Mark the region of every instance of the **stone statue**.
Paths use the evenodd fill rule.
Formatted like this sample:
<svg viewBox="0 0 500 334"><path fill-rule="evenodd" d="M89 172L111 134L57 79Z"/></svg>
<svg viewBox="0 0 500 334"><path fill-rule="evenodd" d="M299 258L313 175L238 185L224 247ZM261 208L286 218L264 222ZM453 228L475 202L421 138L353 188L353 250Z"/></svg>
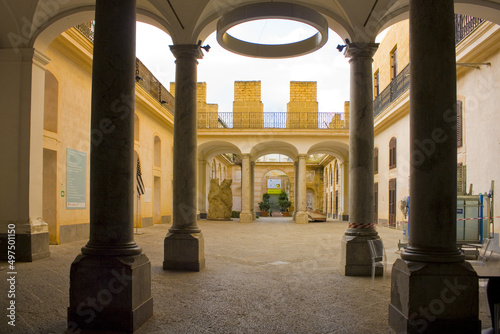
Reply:
<svg viewBox="0 0 500 334"><path fill-rule="evenodd" d="M210 188L208 196L209 205L208 214L208 219L227 220L231 220L232 206L232 193L231 188L232 180L225 179L220 185L218 179L212 179L210 182Z"/></svg>

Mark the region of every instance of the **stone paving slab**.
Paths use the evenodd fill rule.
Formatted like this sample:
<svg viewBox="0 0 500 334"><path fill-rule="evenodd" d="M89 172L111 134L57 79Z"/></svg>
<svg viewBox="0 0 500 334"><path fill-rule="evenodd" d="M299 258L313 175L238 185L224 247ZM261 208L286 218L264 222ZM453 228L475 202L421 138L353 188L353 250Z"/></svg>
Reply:
<svg viewBox="0 0 500 334"><path fill-rule="evenodd" d="M163 271L163 240L171 224L158 225L140 230L134 237L152 263L152 293L154 301L154 316L135 332L140 334L163 333L391 333L387 320L390 294L390 274L384 280L378 276L372 289L371 277L346 277L340 274L339 268L341 239L348 223L329 220L325 223L295 224L288 218L260 218L255 223L241 224L236 220L216 222L199 221L205 241L206 268L199 272ZM7 274L5 261L0 263L4 270L0 271L0 314L0 333L64 333L66 326L66 310L69 303L69 271L71 263L79 253L84 241L49 247L52 257L31 263L16 263L16 328L7 325ZM389 265L399 257L398 242L402 237L402 231L379 226L378 231L385 244ZM481 315L484 329L490 324L483 288L481 294Z"/></svg>

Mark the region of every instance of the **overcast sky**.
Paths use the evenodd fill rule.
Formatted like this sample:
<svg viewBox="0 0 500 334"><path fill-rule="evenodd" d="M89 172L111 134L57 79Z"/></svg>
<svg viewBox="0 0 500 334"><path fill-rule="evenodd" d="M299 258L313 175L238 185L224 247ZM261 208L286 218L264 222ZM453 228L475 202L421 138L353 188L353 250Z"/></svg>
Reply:
<svg viewBox="0 0 500 334"><path fill-rule="evenodd" d="M349 101L349 60L335 48L344 42L330 29L328 43L318 51L304 56L285 59L260 59L241 56L227 51L218 44L214 32L202 45L208 44L212 47L198 63L198 81L207 83L207 102L219 104L219 112L231 112L234 98L234 81L260 80L262 84L262 98L265 112L285 112L289 97L289 81L317 81L318 85L319 112L343 112L344 101ZM137 32L137 56L163 84L169 90L169 83L175 80L175 60L168 47L173 43L169 36L160 30L147 24L138 23ZM307 25L291 21L259 20L234 27L229 32L235 37L249 41L270 44L288 43L304 39L314 34L315 30Z"/></svg>

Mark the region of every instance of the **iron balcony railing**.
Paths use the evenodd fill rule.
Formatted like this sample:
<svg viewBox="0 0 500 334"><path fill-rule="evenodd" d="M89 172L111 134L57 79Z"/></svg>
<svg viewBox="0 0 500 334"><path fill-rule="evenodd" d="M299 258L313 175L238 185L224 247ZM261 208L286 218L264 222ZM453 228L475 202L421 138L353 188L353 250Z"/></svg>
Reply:
<svg viewBox="0 0 500 334"><path fill-rule="evenodd" d="M409 75L410 77L409 65L407 65L391 82L374 100L374 117L378 116L388 105L394 101L406 91L409 87ZM475 17L466 15L456 14L455 17L455 46L459 43L473 32L478 26L482 24L485 20Z"/></svg>
<svg viewBox="0 0 500 334"><path fill-rule="evenodd" d="M228 128L237 129L303 129L348 129L349 125L344 113L335 113L329 112L327 113L289 112L212 112L198 112L198 129Z"/></svg>
<svg viewBox="0 0 500 334"><path fill-rule="evenodd" d="M173 115L174 111L174 97L170 93L149 70L137 57L136 60L136 82L166 109ZM75 28L91 42L94 42L95 23L93 22L84 23L76 26Z"/></svg>
<svg viewBox="0 0 500 334"><path fill-rule="evenodd" d="M479 18L467 15L455 14L455 46L459 43L469 35L480 25L486 20Z"/></svg>

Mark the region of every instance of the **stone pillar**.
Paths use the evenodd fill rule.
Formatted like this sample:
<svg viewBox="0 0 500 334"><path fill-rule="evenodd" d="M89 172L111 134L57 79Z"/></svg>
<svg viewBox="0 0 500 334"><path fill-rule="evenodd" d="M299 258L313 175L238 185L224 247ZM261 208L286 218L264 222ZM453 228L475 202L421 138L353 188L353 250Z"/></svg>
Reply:
<svg viewBox="0 0 500 334"><path fill-rule="evenodd" d="M295 222L300 224L304 224L308 223L308 215L306 211L306 199L307 201L306 194L307 189L306 178L306 154L298 154L298 177L296 178L297 188L297 192L299 195L298 206L296 210Z"/></svg>
<svg viewBox="0 0 500 334"><path fill-rule="evenodd" d="M255 162L253 161L249 164L251 165L250 174L251 195L250 198L251 211L252 215L252 221L255 217L255 171Z"/></svg>
<svg viewBox="0 0 500 334"><path fill-rule="evenodd" d="M410 92L410 195L411 199L409 245L395 263L392 270L391 302L389 309L389 324L396 332L419 333L481 333L481 326L478 317L478 276L456 247L456 207L457 185L456 172L457 156L456 121L456 68L454 36L454 0L410 0Z"/></svg>
<svg viewBox="0 0 500 334"><path fill-rule="evenodd" d="M176 73L174 122L173 197L173 223L164 241L164 256L163 269L168 270L176 270L199 271L205 266L203 236L197 224L197 134L197 60L203 57L200 46L192 44L171 45L171 50L176 59Z"/></svg>
<svg viewBox="0 0 500 334"><path fill-rule="evenodd" d="M251 171L250 154L243 154L242 157L241 178L242 186L242 194L241 198L242 204L242 210L240 214L240 223L249 223L253 221L252 209L251 196L252 192L251 177Z"/></svg>
<svg viewBox="0 0 500 334"><path fill-rule="evenodd" d="M299 167L298 161L295 161L294 164L295 173L294 178L294 210L292 216L292 220L295 221L296 221L296 214L298 210L299 202L300 198L298 188Z"/></svg>
<svg viewBox="0 0 500 334"><path fill-rule="evenodd" d="M373 163L374 131L372 69L372 58L379 44L367 43L352 43L347 45L346 56L350 57L350 118L349 127L350 131L349 146L349 206L350 210L349 227L342 238L341 257L341 271L347 276L366 276L371 275L371 259L367 240L379 238L373 223L373 207L374 197L373 193L374 175Z"/></svg>
<svg viewBox="0 0 500 334"><path fill-rule="evenodd" d="M96 20L92 82L90 184L90 239L71 265L70 280L70 305L68 309L68 329L128 331L134 331L152 316L153 305L151 295L151 265L146 255L141 253L141 248L135 243L133 235L134 153L135 58L136 0L97 0L96 5Z"/></svg>
<svg viewBox="0 0 500 334"><path fill-rule="evenodd" d="M206 219L208 211L207 208L207 198L208 194L207 187L207 170L208 162L203 159L198 159L198 173L199 177L198 184L198 210L199 212L198 219Z"/></svg>
<svg viewBox="0 0 500 334"><path fill-rule="evenodd" d="M339 184L340 182L339 201L339 210L338 219L342 221L349 221L349 170L348 165L349 167L349 161L345 161L339 164L340 172L340 177Z"/></svg>
<svg viewBox="0 0 500 334"><path fill-rule="evenodd" d="M33 48L21 49L0 49L0 71L4 79L0 86L0 101L2 108L0 115L0 154L2 158L2 173L0 173L0 182L4 191L0 191L0 260L8 261L7 242L15 233L16 247L16 261L32 261L49 257L49 233L48 226L43 219L42 193L43 175L43 131L45 67L49 62L48 58Z"/></svg>

